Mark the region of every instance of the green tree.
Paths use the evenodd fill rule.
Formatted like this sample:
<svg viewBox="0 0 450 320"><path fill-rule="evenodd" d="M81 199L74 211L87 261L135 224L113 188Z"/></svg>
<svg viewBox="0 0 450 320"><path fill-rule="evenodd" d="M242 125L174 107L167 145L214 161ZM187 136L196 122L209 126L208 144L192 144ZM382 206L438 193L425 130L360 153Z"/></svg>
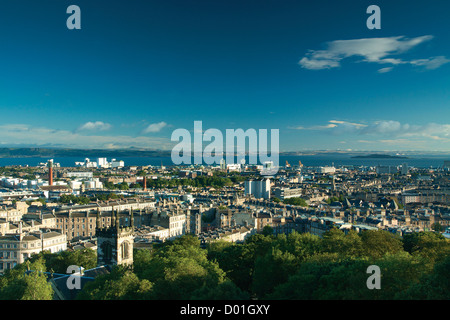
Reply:
<svg viewBox="0 0 450 320"><path fill-rule="evenodd" d="M408 252L413 255L420 256L424 258L429 262L433 262L449 255L450 255L450 242L445 239L441 234L433 232L416 232L404 235L403 242L404 250Z"/></svg>
<svg viewBox="0 0 450 320"><path fill-rule="evenodd" d="M292 197L294 198L289 198L282 201L286 204L293 205L297 206L308 207L308 205L304 199L297 197Z"/></svg>
<svg viewBox="0 0 450 320"><path fill-rule="evenodd" d="M64 274L67 273L67 268L72 265L82 267L87 270L93 268L97 266L97 256L95 251L91 249L87 248L82 250L70 251L64 251L57 253L51 253L47 251L41 252L32 256L29 260L31 262L37 261L42 259L46 266L46 270L51 270L56 273L60 273Z"/></svg>
<svg viewBox="0 0 450 320"><path fill-rule="evenodd" d="M398 295L400 299L429 300L450 300L450 257L448 254L446 257L435 265L432 273L423 275L419 282L416 283L411 286L405 291Z"/></svg>
<svg viewBox="0 0 450 320"><path fill-rule="evenodd" d="M145 269L142 273L141 278L146 279L153 283L153 297L156 299L190 299L194 292L203 288L203 287L214 288L221 284L225 281L225 272L219 268L217 262L207 260L207 250L200 248L200 242L196 236L187 235L165 243L161 247L154 250L149 261L145 265Z"/></svg>
<svg viewBox="0 0 450 320"><path fill-rule="evenodd" d="M431 226L432 230L433 230L437 232L443 232L444 230L444 228L440 223L436 222Z"/></svg>
<svg viewBox="0 0 450 320"><path fill-rule="evenodd" d="M128 183L124 182L121 183L115 186L120 190L129 190L130 187L129 187Z"/></svg>
<svg viewBox="0 0 450 320"><path fill-rule="evenodd" d="M299 234L301 233L293 232L287 235L282 234L278 235L276 239L273 242L273 246L280 249L280 250L288 252L294 255L301 263L310 257L320 252L321 248L321 244L322 240L318 236L307 233Z"/></svg>
<svg viewBox="0 0 450 320"><path fill-rule="evenodd" d="M115 185L111 182L109 181L107 181L103 183L104 188L105 188L110 190L115 189Z"/></svg>
<svg viewBox="0 0 450 320"><path fill-rule="evenodd" d="M381 273L381 290L376 290L376 298L386 300L398 299L402 297L403 292L407 290L412 286L420 282L421 277L427 273L429 268L422 259L412 256L406 252L397 252L399 253L385 255L384 257L374 262L374 264L380 267Z"/></svg>
<svg viewBox="0 0 450 320"><path fill-rule="evenodd" d="M43 273L45 270L45 263L42 257L34 262L28 262L18 265L14 268L6 271L4 275L0 279L0 300L52 300L53 292L50 283L47 282L47 276Z"/></svg>
<svg viewBox="0 0 450 320"><path fill-rule="evenodd" d="M228 280L224 281L226 282L221 283L215 287L207 287L205 286L201 288L196 290L192 295L191 299L194 300L248 300L250 297L250 295L239 288L232 282Z"/></svg>
<svg viewBox="0 0 450 320"><path fill-rule="evenodd" d="M258 298L262 298L273 291L274 287L287 281L288 276L296 272L298 268L298 261L294 255L288 252L283 252L279 249L272 248L272 251L261 257L256 258L254 270L252 277L252 289Z"/></svg>
<svg viewBox="0 0 450 320"><path fill-rule="evenodd" d="M274 231L274 230L271 226L267 225L263 228L262 233L263 235L268 236L272 236Z"/></svg>
<svg viewBox="0 0 450 320"><path fill-rule="evenodd" d="M321 249L323 252L336 253L341 257L357 257L361 256L362 252L363 243L360 236L356 232L352 230L346 235L343 231L336 228L333 228L326 232L323 236L321 243Z"/></svg>
<svg viewBox="0 0 450 320"><path fill-rule="evenodd" d="M365 255L370 258L377 259L381 258L387 254L394 254L403 251L403 246L402 242L398 236L386 231L382 230L369 230L361 233L362 245L362 249Z"/></svg>
<svg viewBox="0 0 450 320"><path fill-rule="evenodd" d="M325 261L321 263L313 262L306 262L301 264L297 273L289 277L287 281L275 287L273 292L267 296L268 299L281 300L298 300L321 299L315 295L318 285L322 276L330 273L334 265L334 262Z"/></svg>
<svg viewBox="0 0 450 320"><path fill-rule="evenodd" d="M121 266L117 266L112 269L111 274L100 276L92 282L86 284L81 292L77 296L77 300L137 300L148 299L152 291L152 283L145 279L141 280L130 270Z"/></svg>

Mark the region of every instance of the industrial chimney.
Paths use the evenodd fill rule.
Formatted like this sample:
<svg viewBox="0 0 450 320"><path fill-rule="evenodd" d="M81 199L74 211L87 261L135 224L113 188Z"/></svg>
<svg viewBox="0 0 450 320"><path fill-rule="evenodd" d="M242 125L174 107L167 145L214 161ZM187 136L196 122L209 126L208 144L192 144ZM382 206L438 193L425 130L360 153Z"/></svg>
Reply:
<svg viewBox="0 0 450 320"><path fill-rule="evenodd" d="M48 165L47 163L48 169L48 174L49 186L52 186L53 184L53 159L49 160L48 161Z"/></svg>

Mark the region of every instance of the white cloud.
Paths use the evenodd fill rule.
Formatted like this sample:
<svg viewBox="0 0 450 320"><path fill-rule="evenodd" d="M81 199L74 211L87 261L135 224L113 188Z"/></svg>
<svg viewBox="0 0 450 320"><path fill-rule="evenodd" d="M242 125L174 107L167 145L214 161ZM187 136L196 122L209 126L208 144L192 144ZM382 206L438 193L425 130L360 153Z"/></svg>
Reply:
<svg viewBox="0 0 450 320"><path fill-rule="evenodd" d="M385 73L389 72L394 68L390 67L385 67L387 68L382 68L378 70L378 73Z"/></svg>
<svg viewBox="0 0 450 320"><path fill-rule="evenodd" d="M97 121L93 122L88 122L80 126L77 130L78 131L104 131L108 130L112 127L110 124L100 121Z"/></svg>
<svg viewBox="0 0 450 320"><path fill-rule="evenodd" d="M135 147L147 149L158 149L167 150L173 147L174 143L168 138L137 136L137 137L122 135L87 135L80 131L73 132L68 130L58 130L42 127L34 127L22 124L9 124L7 125L0 125L0 144L7 145L59 146L74 148L122 148Z"/></svg>
<svg viewBox="0 0 450 320"><path fill-rule="evenodd" d="M411 64L421 66L425 66L426 69L436 69L445 64L449 62L450 62L450 60L445 58L444 56L439 56L437 57L430 58L428 59L424 59L414 60L410 62Z"/></svg>
<svg viewBox="0 0 450 320"><path fill-rule="evenodd" d="M349 126L357 127L360 128L365 127L368 125L358 123L354 123L340 120L331 120L328 122L335 124L339 124Z"/></svg>
<svg viewBox="0 0 450 320"><path fill-rule="evenodd" d="M402 54L419 45L432 39L431 35L418 37L409 39L403 36L380 38L370 38L346 40L338 40L327 43L325 50L311 50L298 62L304 69L317 70L328 69L340 67L342 59L352 57L357 57L361 58L363 62L382 64L389 64L393 66L403 64L409 64L419 66L423 66L427 69L435 69L450 61L443 56L408 61L397 58L389 57L389 56ZM380 73L391 71L392 67L390 69L387 67L379 70Z"/></svg>
<svg viewBox="0 0 450 320"><path fill-rule="evenodd" d="M153 133L161 131L163 128L167 126L167 123L163 121L162 122L156 123L151 124L146 127L142 132L143 133Z"/></svg>
<svg viewBox="0 0 450 320"><path fill-rule="evenodd" d="M412 125L393 120L388 120L376 121L369 124L365 124L336 120L330 120L328 125L318 125L307 127L300 127L304 130L320 130L328 132L335 135L345 134L368 135L378 135L386 137L424 137L432 140L441 141L450 141L450 124L443 124L429 123L421 125Z"/></svg>

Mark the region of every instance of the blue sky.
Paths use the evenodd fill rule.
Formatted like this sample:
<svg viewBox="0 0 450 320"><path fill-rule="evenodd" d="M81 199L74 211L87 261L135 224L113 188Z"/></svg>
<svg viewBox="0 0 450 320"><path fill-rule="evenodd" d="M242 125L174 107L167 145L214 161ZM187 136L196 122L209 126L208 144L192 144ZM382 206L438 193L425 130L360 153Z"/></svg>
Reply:
<svg viewBox="0 0 450 320"><path fill-rule="evenodd" d="M193 129L194 120L203 120L203 128L232 129L279 129L281 151L314 150L450 150L450 23L447 16L450 9L448 1L300 1L194 0L137 1L58 1L54 0L22 1L4 0L0 9L1 58L0 63L0 144L6 146L20 145L101 148L119 148L131 146L154 149L170 149L173 144L169 139L176 128ZM66 29L67 7L73 3L81 8L81 30ZM366 7L376 3L381 9L381 30L368 30Z"/></svg>

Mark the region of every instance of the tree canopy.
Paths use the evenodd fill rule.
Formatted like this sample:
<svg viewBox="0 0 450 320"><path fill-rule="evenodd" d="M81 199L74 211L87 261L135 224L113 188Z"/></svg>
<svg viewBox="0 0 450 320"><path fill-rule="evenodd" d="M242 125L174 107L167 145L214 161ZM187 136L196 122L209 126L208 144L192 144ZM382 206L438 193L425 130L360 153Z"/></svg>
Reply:
<svg viewBox="0 0 450 320"><path fill-rule="evenodd" d="M344 232L338 229L331 229L320 237L307 233L273 234L273 230L266 229L264 233L251 236L242 243L232 243L224 241L211 242L204 249L196 236L187 235L156 245L151 249L136 249L134 253L134 264L127 267L115 266L110 274L101 276L86 285L76 299L96 300L101 299L121 300L134 299L192 300L211 299L229 300L250 299L384 299L450 299L450 242L436 232L423 232L408 234L400 237L385 231ZM42 271L66 272L68 265L80 265L88 269L96 265L95 251L88 250L53 254L46 252L35 255L25 263L7 271L0 279L0 299L51 299L53 293ZM379 266L381 278L381 290L367 288L368 266Z"/></svg>

